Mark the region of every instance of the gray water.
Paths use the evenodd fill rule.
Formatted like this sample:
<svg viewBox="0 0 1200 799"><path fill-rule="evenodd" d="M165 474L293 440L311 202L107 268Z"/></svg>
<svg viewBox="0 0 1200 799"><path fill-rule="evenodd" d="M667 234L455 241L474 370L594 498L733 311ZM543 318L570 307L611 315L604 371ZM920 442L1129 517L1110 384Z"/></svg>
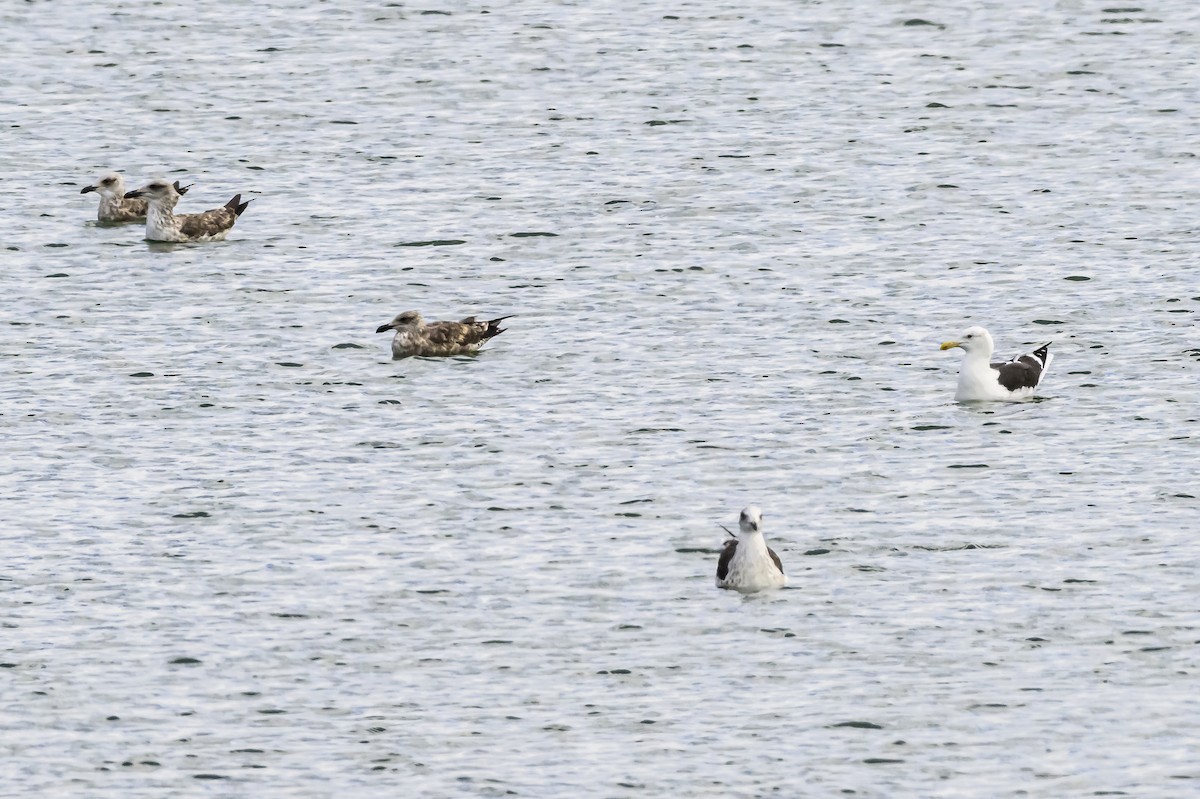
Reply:
<svg viewBox="0 0 1200 799"><path fill-rule="evenodd" d="M1200 795L1197 423L1196 122L1200 9L1192 2L684 2L363 4L347 0L206 4L109 2L7 3L0 66L2 370L0 793L27 796L1043 797ZM255 199L224 244L149 245L140 226L97 227L94 197L78 191L107 169L122 169L133 187L156 175L195 183L180 209L216 208L236 192ZM1003 356L1051 339L1057 359L1037 402L970 407L952 402L960 353L936 349L970 323L989 326ZM478 358L392 360L377 326L410 308L433 318L518 314ZM756 503L792 581L787 590L745 598L712 585L721 528Z"/></svg>

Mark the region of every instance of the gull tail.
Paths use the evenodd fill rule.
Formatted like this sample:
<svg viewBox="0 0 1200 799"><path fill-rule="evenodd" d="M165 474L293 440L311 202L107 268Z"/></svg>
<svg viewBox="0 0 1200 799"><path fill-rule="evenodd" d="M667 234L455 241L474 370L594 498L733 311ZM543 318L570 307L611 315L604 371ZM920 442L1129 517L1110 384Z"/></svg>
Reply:
<svg viewBox="0 0 1200 799"><path fill-rule="evenodd" d="M505 332L506 328L500 328L499 323L506 319L511 318L516 315L509 315L490 320L487 321L487 329L483 334L483 338L486 339L496 336L503 332Z"/></svg>
<svg viewBox="0 0 1200 799"><path fill-rule="evenodd" d="M241 197L240 193L235 195L231 200L226 203L224 207L234 212L235 216L240 216L248 206L251 201L241 202Z"/></svg>
<svg viewBox="0 0 1200 799"><path fill-rule="evenodd" d="M1037 358L1041 363L1041 369L1036 381L1039 387L1055 357L1049 351L1052 342L1048 342L1031 353L1032 357Z"/></svg>

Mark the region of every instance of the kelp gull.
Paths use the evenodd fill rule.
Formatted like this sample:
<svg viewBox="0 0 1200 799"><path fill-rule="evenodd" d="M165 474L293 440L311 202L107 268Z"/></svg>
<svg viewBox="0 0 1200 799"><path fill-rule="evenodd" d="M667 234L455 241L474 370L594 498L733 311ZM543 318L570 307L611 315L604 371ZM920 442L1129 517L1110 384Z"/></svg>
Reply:
<svg viewBox="0 0 1200 799"><path fill-rule="evenodd" d="M943 342L940 349L962 348L965 353L961 366L955 400L959 402L986 401L1017 401L1031 398L1040 384L1054 357L1049 351L1050 341L1027 354L1022 354L1005 363L990 363L994 348L993 339L986 329L975 326L965 330L959 340Z"/></svg>
<svg viewBox="0 0 1200 799"><path fill-rule="evenodd" d="M468 355L477 353L487 340L505 331L498 323L512 316L505 316L486 321L477 321L475 316L465 318L458 322L448 321L437 321L426 323L418 311L407 311L399 314L390 322L377 328L376 333L382 333L391 330L395 331L391 346L394 360L415 356L445 356Z"/></svg>
<svg viewBox="0 0 1200 799"><path fill-rule="evenodd" d="M742 510L739 521L740 533L734 538L726 542L719 557L716 574L716 584L718 588L735 590L744 593L753 593L786 585L787 581L779 556L766 545L762 530L762 513L759 508L751 506Z"/></svg>
<svg viewBox="0 0 1200 799"><path fill-rule="evenodd" d="M148 202L145 239L153 241L174 242L196 242L223 241L239 216L243 213L250 201L241 202L241 195L237 194L223 207L193 214L174 215L174 207L187 188L161 180L155 180L140 188L125 194L126 199L145 198Z"/></svg>

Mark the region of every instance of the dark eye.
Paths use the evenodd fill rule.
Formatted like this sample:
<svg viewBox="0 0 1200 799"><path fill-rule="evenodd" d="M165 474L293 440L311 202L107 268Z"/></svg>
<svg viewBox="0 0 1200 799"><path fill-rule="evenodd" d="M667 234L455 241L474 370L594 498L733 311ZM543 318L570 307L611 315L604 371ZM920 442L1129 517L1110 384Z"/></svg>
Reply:
<svg viewBox="0 0 1200 799"><path fill-rule="evenodd" d="M156 183L151 186L152 189L157 190L163 190L167 187L165 185L160 183Z"/></svg>
<svg viewBox="0 0 1200 799"><path fill-rule="evenodd" d="M114 181L113 180L112 178L107 178L102 181L103 184L110 184Z"/></svg>
<svg viewBox="0 0 1200 799"><path fill-rule="evenodd" d="M965 337L968 339L969 339L973 338L973 334L969 334Z"/></svg>

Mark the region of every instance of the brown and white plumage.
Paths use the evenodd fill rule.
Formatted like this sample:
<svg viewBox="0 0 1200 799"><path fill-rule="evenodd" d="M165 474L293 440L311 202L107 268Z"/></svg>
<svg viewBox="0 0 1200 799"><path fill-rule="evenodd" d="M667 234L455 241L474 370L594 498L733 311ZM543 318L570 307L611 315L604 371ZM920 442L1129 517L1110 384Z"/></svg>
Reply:
<svg viewBox="0 0 1200 799"><path fill-rule="evenodd" d="M97 221L109 223L118 223L144 220L147 208L146 200L139 199L125 199L124 179L120 174L113 172L103 176L93 185L85 186L80 193L84 194L94 192L101 196L97 214Z"/></svg>
<svg viewBox="0 0 1200 799"><path fill-rule="evenodd" d="M762 514L759 508L751 506L742 510L739 520L739 534L733 539L726 541L718 560L716 575L716 585L720 588L736 590L742 593L753 593L786 585L787 581L780 558L766 543L762 531Z"/></svg>
<svg viewBox="0 0 1200 799"><path fill-rule="evenodd" d="M138 189L125 194L126 198L144 198L148 203L146 219L146 239L154 241L177 242L223 241L239 216L244 212L250 201L241 202L241 195L237 194L222 207L198 213L175 215L174 209L181 195L186 192L187 187L180 189L178 183L170 184L163 180L156 180Z"/></svg>
<svg viewBox="0 0 1200 799"><path fill-rule="evenodd" d="M81 194L94 192L100 195L97 217L98 221L106 223L118 223L144 221L147 215L147 200L139 198L127 199L123 177L114 171L103 176L95 184L82 188ZM173 185L178 195L185 194L191 186L181 186L177 180Z"/></svg>
<svg viewBox="0 0 1200 799"><path fill-rule="evenodd" d="M393 356L396 360L414 356L448 356L474 354L491 338L505 331L498 324L511 316L501 317L486 321L477 321L473 315L460 321L438 321L426 323L418 311L407 311L399 314L390 322L379 327L376 332L381 333L391 330L395 331L391 346Z"/></svg>

